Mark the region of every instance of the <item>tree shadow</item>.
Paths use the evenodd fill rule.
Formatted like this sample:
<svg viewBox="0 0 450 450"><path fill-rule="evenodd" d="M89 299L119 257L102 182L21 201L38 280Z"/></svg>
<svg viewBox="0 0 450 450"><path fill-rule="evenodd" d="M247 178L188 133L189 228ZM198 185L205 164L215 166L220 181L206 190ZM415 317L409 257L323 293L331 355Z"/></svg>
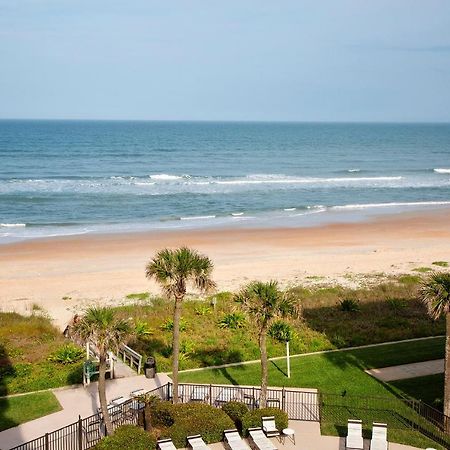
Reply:
<svg viewBox="0 0 450 450"><path fill-rule="evenodd" d="M0 413L0 431L19 425L7 415L10 408L10 401L7 396L8 394L7 377L14 377L16 373L12 363L8 355L6 347L0 343Z"/></svg>
<svg viewBox="0 0 450 450"><path fill-rule="evenodd" d="M275 362L277 361L270 361L271 364L282 374L287 377L288 376L286 372Z"/></svg>

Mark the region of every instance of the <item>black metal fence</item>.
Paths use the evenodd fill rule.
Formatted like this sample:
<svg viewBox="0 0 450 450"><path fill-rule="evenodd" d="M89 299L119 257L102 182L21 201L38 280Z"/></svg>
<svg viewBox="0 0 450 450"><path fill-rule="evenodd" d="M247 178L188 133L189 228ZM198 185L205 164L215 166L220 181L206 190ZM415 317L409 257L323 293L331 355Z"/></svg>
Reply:
<svg viewBox="0 0 450 450"><path fill-rule="evenodd" d="M286 412L290 420L318 421L327 428L333 428L341 435L345 435L348 419L360 418L367 427L374 422L387 422L390 435L414 431L446 448L450 448L450 438L445 428L450 422L442 413L420 402L406 399L379 397L342 395L321 393L311 390L269 388L267 398L267 405L280 408ZM87 450L91 448L105 436L106 432L101 414L94 414L60 429L18 446L10 450ZM188 384L183 382L178 388L179 402L204 402L216 407L233 400L244 402L251 409L259 408L260 388L237 386ZM114 428L124 424L142 425L139 412L143 409L138 399L131 399L109 410ZM173 387L172 382L146 393L167 400L171 400Z"/></svg>

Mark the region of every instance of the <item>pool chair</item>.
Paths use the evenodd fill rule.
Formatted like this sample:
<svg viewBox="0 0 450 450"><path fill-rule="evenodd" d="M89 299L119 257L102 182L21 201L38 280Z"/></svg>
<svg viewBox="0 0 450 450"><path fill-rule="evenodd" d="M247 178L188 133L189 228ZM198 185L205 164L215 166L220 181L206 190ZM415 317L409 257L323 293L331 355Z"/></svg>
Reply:
<svg viewBox="0 0 450 450"><path fill-rule="evenodd" d="M209 449L209 448L203 440L201 436L202 435L194 435L192 436L188 436L187 439L188 443L188 447L192 448L194 450L205 450Z"/></svg>
<svg viewBox="0 0 450 450"><path fill-rule="evenodd" d="M262 428L267 437L275 437L280 436L280 432L279 431L276 427L275 421L275 417L273 416L269 416L265 417L262 417Z"/></svg>
<svg viewBox="0 0 450 450"><path fill-rule="evenodd" d="M370 444L370 450L388 450L387 433L387 424L374 422L372 430L372 438Z"/></svg>
<svg viewBox="0 0 450 450"><path fill-rule="evenodd" d="M248 446L238 433L237 429L230 429L224 431L224 441L227 447L231 450L249 450Z"/></svg>
<svg viewBox="0 0 450 450"><path fill-rule="evenodd" d="M254 450L277 450L277 449L264 433L261 428L249 428L248 431L249 431L251 446Z"/></svg>
<svg viewBox="0 0 450 450"><path fill-rule="evenodd" d="M176 448L175 446L170 438L166 438L168 439L159 439L157 442L157 450L176 450Z"/></svg>
<svg viewBox="0 0 450 450"><path fill-rule="evenodd" d="M348 431L346 439L346 449L350 449L363 450L362 424L361 420L348 419Z"/></svg>

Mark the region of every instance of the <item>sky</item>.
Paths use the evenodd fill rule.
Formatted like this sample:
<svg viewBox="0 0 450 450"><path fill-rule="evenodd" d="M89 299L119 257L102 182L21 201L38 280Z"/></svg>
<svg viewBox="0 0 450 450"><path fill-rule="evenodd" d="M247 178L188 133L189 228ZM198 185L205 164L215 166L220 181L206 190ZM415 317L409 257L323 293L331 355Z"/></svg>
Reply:
<svg viewBox="0 0 450 450"><path fill-rule="evenodd" d="M207 0L0 0L0 118L187 120L322 121L450 121L450 2L446 0L279 0L229 0L225 1Z"/></svg>

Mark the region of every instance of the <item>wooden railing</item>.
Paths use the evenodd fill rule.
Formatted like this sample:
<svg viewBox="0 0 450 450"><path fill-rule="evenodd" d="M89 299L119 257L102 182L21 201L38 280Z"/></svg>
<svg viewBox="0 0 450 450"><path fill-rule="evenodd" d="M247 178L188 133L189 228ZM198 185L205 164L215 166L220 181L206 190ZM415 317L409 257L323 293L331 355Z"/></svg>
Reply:
<svg viewBox="0 0 450 450"><path fill-rule="evenodd" d="M132 368L140 375L142 368L142 362L143 356L138 353L123 343L118 350L118 355L122 360L123 362L127 364Z"/></svg>

